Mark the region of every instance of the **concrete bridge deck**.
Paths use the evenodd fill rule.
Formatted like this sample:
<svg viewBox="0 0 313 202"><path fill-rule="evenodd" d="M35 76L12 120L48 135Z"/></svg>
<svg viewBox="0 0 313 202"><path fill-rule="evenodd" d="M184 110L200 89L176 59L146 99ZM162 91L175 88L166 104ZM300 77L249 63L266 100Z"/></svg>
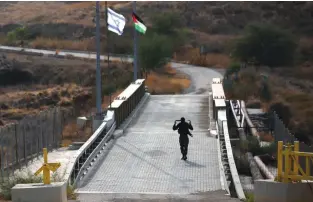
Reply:
<svg viewBox="0 0 313 202"><path fill-rule="evenodd" d="M185 195L196 194L200 192L217 191L222 189L220 178L217 149L217 142L215 138L210 136L208 131L209 121L209 100L207 95L152 95L136 117L132 121L123 136L118 138L109 152L101 161L100 166L91 171L89 176L86 177L76 192L80 194L79 201L102 201L113 195L120 195L126 198L133 194L164 195ZM187 161L182 161L179 147L177 131L172 130L173 121L183 116L191 120L194 128L193 134L194 136L190 141Z"/></svg>

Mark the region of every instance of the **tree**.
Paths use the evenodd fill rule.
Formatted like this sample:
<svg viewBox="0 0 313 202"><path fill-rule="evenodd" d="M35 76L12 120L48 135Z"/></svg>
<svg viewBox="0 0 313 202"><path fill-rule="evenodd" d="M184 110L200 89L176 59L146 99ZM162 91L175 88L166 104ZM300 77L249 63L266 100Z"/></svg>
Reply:
<svg viewBox="0 0 313 202"><path fill-rule="evenodd" d="M146 73L147 72L156 68L158 68L166 64L167 62L167 58L171 57L172 53L171 41L165 36L160 35L156 34L153 34L149 37L145 37L142 39L140 41L139 55L140 55L139 59L140 67L144 69Z"/></svg>
<svg viewBox="0 0 313 202"><path fill-rule="evenodd" d="M27 28L25 27L19 27L17 28L12 31L8 32L7 36L9 41L9 42L13 43L14 42L17 40L25 40L27 39L29 35L28 34Z"/></svg>
<svg viewBox="0 0 313 202"><path fill-rule="evenodd" d="M247 27L245 35L236 42L235 49L233 54L235 58L239 59L246 62L253 62L258 64L265 65L272 67L283 65L290 65L293 61L297 45L291 34L286 31L280 29L269 25L251 25Z"/></svg>
<svg viewBox="0 0 313 202"><path fill-rule="evenodd" d="M171 38L173 49L174 50L175 50L184 44L186 40L188 33L189 32L185 29L180 28L183 27L183 23L179 14L178 13L168 12L170 13L165 13L159 14L153 17L152 20L152 26L153 27L149 28L150 32L158 33L159 35L163 35L168 37Z"/></svg>
<svg viewBox="0 0 313 202"><path fill-rule="evenodd" d="M180 20L180 16L176 13L163 13L157 15L152 18L152 30L157 33L165 35L169 35L173 36L177 35L177 30L179 30L182 26L182 21Z"/></svg>
<svg viewBox="0 0 313 202"><path fill-rule="evenodd" d="M163 13L158 15L157 15L152 18L152 27L148 28L146 33L139 41L139 62L140 66L146 73L146 74L155 69L164 66L172 56L174 51L179 47L184 44L187 34L187 30L181 29L182 23L179 15L175 13Z"/></svg>

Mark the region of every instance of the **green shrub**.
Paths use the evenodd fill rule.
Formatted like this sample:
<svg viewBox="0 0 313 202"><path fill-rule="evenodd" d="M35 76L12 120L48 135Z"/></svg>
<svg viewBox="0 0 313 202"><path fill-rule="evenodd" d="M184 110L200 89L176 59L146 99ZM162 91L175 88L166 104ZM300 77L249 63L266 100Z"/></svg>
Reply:
<svg viewBox="0 0 313 202"><path fill-rule="evenodd" d="M229 67L226 69L225 75L226 77L230 76L235 73L238 73L240 71L241 67L240 63L234 62L232 63L231 63Z"/></svg>
<svg viewBox="0 0 313 202"><path fill-rule="evenodd" d="M102 88L102 94L105 95L109 95L115 92L116 90L116 85L112 84L105 84L107 85L103 85Z"/></svg>
<svg viewBox="0 0 313 202"><path fill-rule="evenodd" d="M254 194L252 193L245 193L246 198L245 202L254 202Z"/></svg>
<svg viewBox="0 0 313 202"><path fill-rule="evenodd" d="M267 154L271 155L276 152L276 146L274 142L269 144L270 145L261 147L257 138L253 136L249 136L246 141L241 141L241 151L242 149L243 153L250 152L254 155L252 156L258 155L262 155Z"/></svg>
<svg viewBox="0 0 313 202"><path fill-rule="evenodd" d="M291 35L286 30L282 30L276 27L269 25L249 25L243 37L237 40L233 54L235 58L242 60L240 61L252 62L257 64L266 65L272 67L284 65L288 65L292 64L297 46L297 44Z"/></svg>
<svg viewBox="0 0 313 202"><path fill-rule="evenodd" d="M29 36L28 31L26 27L19 27L17 28L12 31L8 32L7 37L9 42L12 43L16 42L16 40L24 40L28 39Z"/></svg>
<svg viewBox="0 0 313 202"><path fill-rule="evenodd" d="M15 176L14 178L10 178L6 180L2 183L0 184L0 188L1 192L0 193L2 197L6 200L11 200L11 188L12 188L17 184L25 184L34 183L38 183L42 182L42 177L38 177L33 174L34 173L29 172L25 175L27 176Z"/></svg>

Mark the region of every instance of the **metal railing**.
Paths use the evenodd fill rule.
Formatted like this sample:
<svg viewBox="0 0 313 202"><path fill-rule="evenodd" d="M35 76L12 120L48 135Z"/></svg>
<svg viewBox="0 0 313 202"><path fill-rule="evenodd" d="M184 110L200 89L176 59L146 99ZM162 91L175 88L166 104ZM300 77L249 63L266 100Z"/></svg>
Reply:
<svg viewBox="0 0 313 202"><path fill-rule="evenodd" d="M127 118L132 111L134 110L145 94L145 84L144 79L138 79L127 87L111 104L107 112L107 116L104 121L88 140L84 144L78 151L77 155L75 158L74 166L66 173L67 178L70 185L76 186L79 182L88 172L92 167L93 164L97 159L104 149L106 144L111 138L115 129L121 125ZM112 124L108 123L112 121Z"/></svg>
<svg viewBox="0 0 313 202"><path fill-rule="evenodd" d="M230 100L230 104L233 115L234 115L236 124L238 128L240 128L244 126L245 117L244 114L242 107L242 102L241 104L240 100Z"/></svg>
<svg viewBox="0 0 313 202"><path fill-rule="evenodd" d="M114 123L110 127L107 122L103 122L100 126L88 140L84 144L78 151L78 155L76 156L74 165L70 171L67 175L69 177L68 181L70 185L76 185L78 180L82 179L83 176L88 173L88 169L91 165L90 164L100 150L104 145L106 141L108 141L111 137L116 127L116 124Z"/></svg>
<svg viewBox="0 0 313 202"><path fill-rule="evenodd" d="M277 181L286 183L291 182L305 180L313 180L313 176L311 174L310 168L313 163L313 153L305 152L299 152L299 142L297 141L294 142L294 145L288 143L285 145L283 145L283 141L279 141L278 143L277 158L277 175L276 179ZM300 156L305 158L305 165L303 168L300 164L299 160Z"/></svg>

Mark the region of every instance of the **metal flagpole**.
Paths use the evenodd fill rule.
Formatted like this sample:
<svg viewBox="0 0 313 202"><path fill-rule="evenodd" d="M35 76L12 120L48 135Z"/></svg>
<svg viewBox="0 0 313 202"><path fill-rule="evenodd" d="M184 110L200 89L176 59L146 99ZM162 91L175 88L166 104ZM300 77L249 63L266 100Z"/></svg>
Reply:
<svg viewBox="0 0 313 202"><path fill-rule="evenodd" d="M96 49L97 53L96 58L96 101L97 115L100 116L102 112L101 105L101 78L100 59L100 26L99 5L99 1L97 1L96 4Z"/></svg>
<svg viewBox="0 0 313 202"><path fill-rule="evenodd" d="M109 37L108 22L108 12L107 1L105 1L106 18L106 25L107 31L106 29L107 35L107 64L108 68L107 66L109 72L110 72L109 61L110 54L109 53L110 49L109 51ZM110 90L109 94L110 92L109 99L109 104L110 104L109 106L111 109L112 95L111 89L108 90Z"/></svg>
<svg viewBox="0 0 313 202"><path fill-rule="evenodd" d="M133 62L134 68L134 83L137 79L137 32L134 26L134 58ZM133 1L133 11L135 14L136 10L136 1Z"/></svg>

